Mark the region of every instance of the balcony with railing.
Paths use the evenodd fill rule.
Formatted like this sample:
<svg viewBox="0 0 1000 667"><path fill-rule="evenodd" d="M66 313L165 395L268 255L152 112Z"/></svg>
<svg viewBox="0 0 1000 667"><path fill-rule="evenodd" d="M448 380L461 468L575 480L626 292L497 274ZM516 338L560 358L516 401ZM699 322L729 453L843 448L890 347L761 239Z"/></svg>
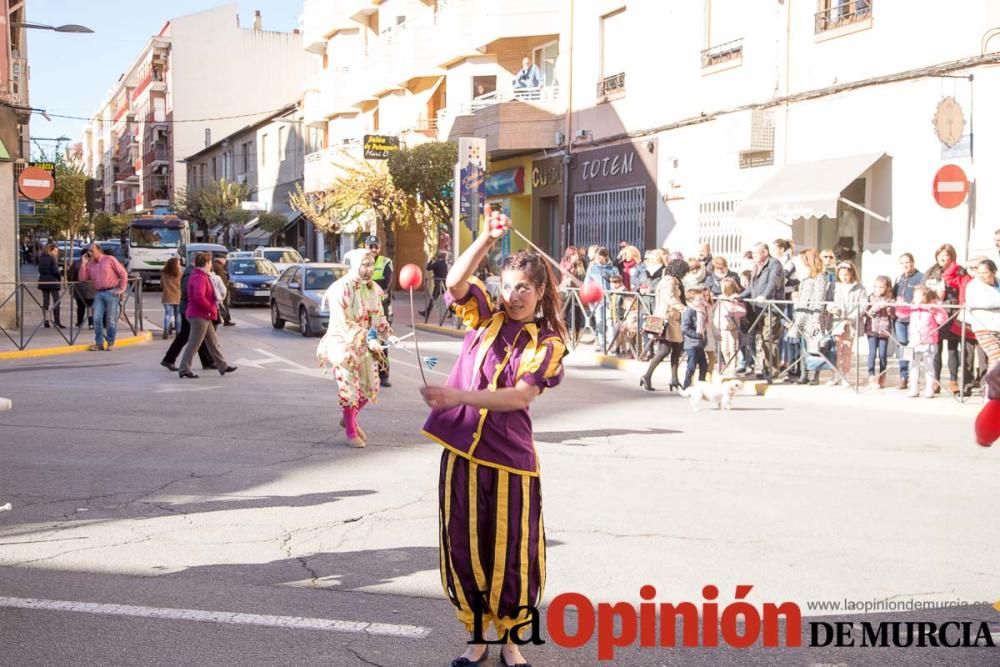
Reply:
<svg viewBox="0 0 1000 667"><path fill-rule="evenodd" d="M596 88L596 93L598 102L609 101L625 96L625 73L623 72L607 76L598 81Z"/></svg>
<svg viewBox="0 0 1000 667"><path fill-rule="evenodd" d="M302 17L302 38L303 48L307 51L321 55L326 51L327 36L338 30L358 27L357 23L352 21L348 13L350 9L349 4L339 0L305 0Z"/></svg>
<svg viewBox="0 0 1000 667"><path fill-rule="evenodd" d="M0 88L0 96L7 102L15 106L29 106L27 60L23 58L12 57L10 62L9 83L5 88Z"/></svg>
<svg viewBox="0 0 1000 667"><path fill-rule="evenodd" d="M555 35L561 33L565 0L438 0L433 19L439 35L447 35L446 39L438 39L436 52L441 63L466 55L481 55L483 49L498 40L543 35Z"/></svg>
<svg viewBox="0 0 1000 667"><path fill-rule="evenodd" d="M729 67L741 64L743 59L743 39L741 38L711 47L701 51L701 63L702 69L715 69L723 65Z"/></svg>
<svg viewBox="0 0 1000 667"><path fill-rule="evenodd" d="M562 129L565 117L565 101L558 86L500 90L477 97L469 102L456 105L438 112L436 122L439 137L478 136L486 139L488 152L542 149L556 147L555 134Z"/></svg>
<svg viewBox="0 0 1000 667"><path fill-rule="evenodd" d="M815 13L815 33L818 35L843 28L861 28L871 24L872 16L872 10L873 0L845 0L837 4L837 0L830 0L830 6Z"/></svg>
<svg viewBox="0 0 1000 667"><path fill-rule="evenodd" d="M440 53L441 42L450 40L450 36L442 40L444 36L438 27L429 23L422 26L413 20L392 27L382 33L368 44L360 67L366 72L365 91L376 95L404 86L414 78L442 76L445 72L439 65L442 59Z"/></svg>
<svg viewBox="0 0 1000 667"><path fill-rule="evenodd" d="M148 207L169 205L170 199L169 184L168 179L164 176L155 176L144 179L144 187L143 200Z"/></svg>
<svg viewBox="0 0 1000 667"><path fill-rule="evenodd" d="M317 127L323 127L331 116L339 114L356 112L355 103L371 97L361 94L361 83L368 80L369 72L362 73L357 67L341 66L331 67L319 73L308 86L303 97L303 115L305 124Z"/></svg>
<svg viewBox="0 0 1000 667"><path fill-rule="evenodd" d="M169 145L157 143L148 147L144 154L144 163L149 167L154 168L170 164L170 150Z"/></svg>

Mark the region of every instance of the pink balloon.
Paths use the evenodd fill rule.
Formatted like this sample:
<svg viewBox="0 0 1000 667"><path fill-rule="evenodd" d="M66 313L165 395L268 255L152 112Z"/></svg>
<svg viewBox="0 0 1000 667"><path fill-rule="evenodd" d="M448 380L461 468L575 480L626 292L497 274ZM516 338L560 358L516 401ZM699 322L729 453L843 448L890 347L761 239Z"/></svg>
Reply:
<svg viewBox="0 0 1000 667"><path fill-rule="evenodd" d="M983 447L989 447L998 439L1000 439L1000 400L990 400L983 407L976 419L975 425L976 442Z"/></svg>
<svg viewBox="0 0 1000 667"><path fill-rule="evenodd" d="M597 284L593 282L586 282L580 289L579 293L581 302L584 304L591 304L600 301L603 297L603 289Z"/></svg>
<svg viewBox="0 0 1000 667"><path fill-rule="evenodd" d="M422 286L423 272L416 264L407 264L400 269L399 278L399 284L401 288L405 290L418 289Z"/></svg>

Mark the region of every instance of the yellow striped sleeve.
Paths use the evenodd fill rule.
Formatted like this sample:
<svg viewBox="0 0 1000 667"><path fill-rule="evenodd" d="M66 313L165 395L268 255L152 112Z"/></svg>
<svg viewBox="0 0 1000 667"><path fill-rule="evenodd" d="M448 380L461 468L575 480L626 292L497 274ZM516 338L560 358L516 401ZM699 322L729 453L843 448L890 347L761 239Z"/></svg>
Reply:
<svg viewBox="0 0 1000 667"><path fill-rule="evenodd" d="M446 297L447 302L454 305L454 309L456 314L468 328L473 329L478 328L482 322L490 318L493 313L494 305L491 297L484 283L475 276L468 279L469 288L467 293L461 300L453 300L450 296Z"/></svg>

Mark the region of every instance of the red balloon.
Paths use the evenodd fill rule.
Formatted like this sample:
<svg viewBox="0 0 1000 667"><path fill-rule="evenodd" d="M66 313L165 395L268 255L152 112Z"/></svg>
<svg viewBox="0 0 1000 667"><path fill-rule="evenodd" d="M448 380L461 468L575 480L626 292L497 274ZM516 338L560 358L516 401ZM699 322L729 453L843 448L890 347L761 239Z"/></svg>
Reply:
<svg viewBox="0 0 1000 667"><path fill-rule="evenodd" d="M600 301L603 297L603 290L596 282L585 282L579 292L580 299L583 304L591 304Z"/></svg>
<svg viewBox="0 0 1000 667"><path fill-rule="evenodd" d="M399 283L401 288L405 290L418 289L422 286L423 272L416 264L407 264L400 269L399 278Z"/></svg>
<svg viewBox="0 0 1000 667"><path fill-rule="evenodd" d="M993 399L987 402L983 407L976 419L975 425L976 442L983 447L989 447L998 439L1000 439L1000 400Z"/></svg>

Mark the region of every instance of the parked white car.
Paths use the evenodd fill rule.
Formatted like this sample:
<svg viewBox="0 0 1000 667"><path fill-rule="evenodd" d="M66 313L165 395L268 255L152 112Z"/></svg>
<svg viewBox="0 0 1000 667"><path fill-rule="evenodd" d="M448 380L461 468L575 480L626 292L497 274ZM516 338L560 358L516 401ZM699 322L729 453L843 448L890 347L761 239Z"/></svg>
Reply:
<svg viewBox="0 0 1000 667"><path fill-rule="evenodd" d="M281 272L293 265L305 263L309 261L302 258L298 251L290 247L257 247L253 253L253 257L267 259Z"/></svg>

